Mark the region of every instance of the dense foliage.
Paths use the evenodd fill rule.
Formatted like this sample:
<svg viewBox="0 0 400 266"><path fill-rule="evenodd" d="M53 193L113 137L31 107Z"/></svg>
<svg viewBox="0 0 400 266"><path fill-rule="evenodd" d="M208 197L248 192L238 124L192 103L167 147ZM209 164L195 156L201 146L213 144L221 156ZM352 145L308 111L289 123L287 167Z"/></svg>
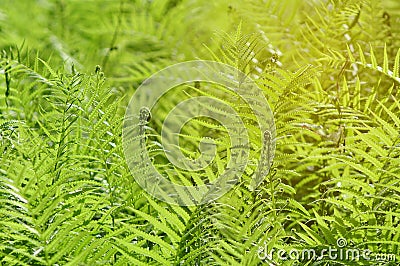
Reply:
<svg viewBox="0 0 400 266"><path fill-rule="evenodd" d="M2 0L0 7L0 193L0 262L4 265L260 265L396 265L400 258L400 72L400 3L396 0L251 0L247 1L159 0L80 1L76 0ZM123 153L121 134L125 109L130 97L142 81L165 66L196 58L220 61L236 67L252 77L264 92L274 113L277 132L275 157L270 171L256 190L251 190L248 183L259 162L255 161L262 145L259 137L252 137L251 163L235 188L218 200L207 205L186 207L168 204L154 199L138 186L128 169ZM172 167L163 155L159 132L162 122L171 106L192 95L207 95L224 100L244 115L247 127L252 128L253 115L222 88L204 84L189 84L181 90L163 97L147 125L147 146L158 170L177 182L197 183L215 179L225 166L230 142L226 132L213 120L195 119L183 127L181 138L182 151L190 157L198 156L197 146L201 136L218 139L218 153L212 165L203 171L190 173ZM276 253L266 257L264 251L279 250L287 251L311 249L318 251L329 248L344 248L398 256L378 262L373 256L347 260L322 254L318 259L284 259Z"/></svg>

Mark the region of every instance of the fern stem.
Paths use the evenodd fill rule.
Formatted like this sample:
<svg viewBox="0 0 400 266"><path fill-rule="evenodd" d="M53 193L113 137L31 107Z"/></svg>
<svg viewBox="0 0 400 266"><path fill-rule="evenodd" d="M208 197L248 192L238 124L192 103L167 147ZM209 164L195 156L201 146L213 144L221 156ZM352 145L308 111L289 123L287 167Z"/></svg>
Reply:
<svg viewBox="0 0 400 266"><path fill-rule="evenodd" d="M111 51L114 50L115 44L119 33L120 27L122 20L121 16L122 18L124 4L124 0L121 0L118 14L117 24L114 30L113 36L106 54L103 59L102 64L101 63L103 71L106 71L106 67L108 62Z"/></svg>

